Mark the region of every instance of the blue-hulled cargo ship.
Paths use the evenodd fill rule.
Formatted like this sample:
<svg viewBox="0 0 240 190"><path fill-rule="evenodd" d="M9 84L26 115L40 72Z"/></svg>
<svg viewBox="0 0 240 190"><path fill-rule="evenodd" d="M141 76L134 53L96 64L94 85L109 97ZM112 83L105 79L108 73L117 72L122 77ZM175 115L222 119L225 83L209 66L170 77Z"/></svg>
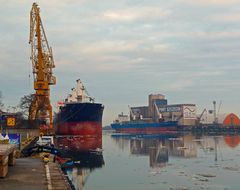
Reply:
<svg viewBox="0 0 240 190"><path fill-rule="evenodd" d="M166 108L167 104L167 100L166 100L164 95L160 94L151 95L150 93L148 102L149 102L148 106L129 107L129 111L130 111L129 115L119 114L117 119L111 124L112 129L113 129L117 132L121 133L136 134L149 134L176 133L179 126L179 122L178 121L180 117L178 117L183 115L178 113L177 119L174 112L171 116L169 113L169 118L164 118L160 110L160 108ZM172 110L175 111L177 110Z"/></svg>

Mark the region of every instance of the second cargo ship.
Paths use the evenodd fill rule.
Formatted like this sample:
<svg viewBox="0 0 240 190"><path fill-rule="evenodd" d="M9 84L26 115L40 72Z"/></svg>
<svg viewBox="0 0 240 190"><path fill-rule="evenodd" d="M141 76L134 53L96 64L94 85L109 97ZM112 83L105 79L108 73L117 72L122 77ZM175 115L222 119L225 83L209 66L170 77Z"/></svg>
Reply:
<svg viewBox="0 0 240 190"><path fill-rule="evenodd" d="M116 132L124 133L139 134L149 134L174 133L176 132L178 126L176 121L170 121L166 122L162 121L163 122L148 122L150 123L144 122L135 122L119 123L115 123L111 124L111 127L116 130Z"/></svg>
<svg viewBox="0 0 240 190"><path fill-rule="evenodd" d="M184 126L194 126L196 122L196 104L175 104L169 105L164 95L160 94L150 94L148 100L148 106L129 107L130 112L129 116L122 113L118 117L111 125L112 129L114 129L118 132L122 133L141 134L152 134L171 133L176 133L178 129Z"/></svg>
<svg viewBox="0 0 240 190"><path fill-rule="evenodd" d="M79 135L91 137L96 137L102 134L102 118L104 107L101 103L94 103L94 99L89 96L83 84L80 79L78 79L76 88L72 88L72 92L63 102L59 102L59 111L56 115L55 120L55 129L57 135Z"/></svg>

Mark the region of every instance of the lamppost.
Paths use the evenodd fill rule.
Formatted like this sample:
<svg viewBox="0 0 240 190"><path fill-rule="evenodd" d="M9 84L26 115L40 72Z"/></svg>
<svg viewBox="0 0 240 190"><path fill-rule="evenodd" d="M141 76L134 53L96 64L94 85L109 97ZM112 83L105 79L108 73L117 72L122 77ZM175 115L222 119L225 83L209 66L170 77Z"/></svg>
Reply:
<svg viewBox="0 0 240 190"><path fill-rule="evenodd" d="M3 114L3 112L0 112L0 117L1 115L0 119L1 131L2 134L5 134L6 132L6 126L4 122L6 119L6 115Z"/></svg>
<svg viewBox="0 0 240 190"><path fill-rule="evenodd" d="M1 119L1 130L2 134L6 134L6 122L5 124L6 120L6 115L2 114Z"/></svg>

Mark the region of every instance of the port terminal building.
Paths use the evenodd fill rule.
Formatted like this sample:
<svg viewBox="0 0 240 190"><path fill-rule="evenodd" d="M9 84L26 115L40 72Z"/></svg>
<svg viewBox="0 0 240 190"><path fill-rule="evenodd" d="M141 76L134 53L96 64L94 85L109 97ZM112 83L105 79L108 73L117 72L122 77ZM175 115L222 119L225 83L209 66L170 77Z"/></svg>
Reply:
<svg viewBox="0 0 240 190"><path fill-rule="evenodd" d="M148 106L146 106L130 107L130 120L133 121L157 122L162 121L178 121L178 124L182 126L193 126L195 125L197 120L196 109L196 105L194 104L168 104L168 102L164 95L160 94L150 94L148 97Z"/></svg>

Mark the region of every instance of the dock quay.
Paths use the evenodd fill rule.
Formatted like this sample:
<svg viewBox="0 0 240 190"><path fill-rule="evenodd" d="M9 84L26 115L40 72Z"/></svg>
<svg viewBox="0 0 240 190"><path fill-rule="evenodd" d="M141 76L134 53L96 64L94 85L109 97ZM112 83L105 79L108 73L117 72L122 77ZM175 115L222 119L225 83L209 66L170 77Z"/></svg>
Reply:
<svg viewBox="0 0 240 190"><path fill-rule="evenodd" d="M49 162L45 165L46 171L47 182L48 190L68 190L72 188L68 182L67 178L62 171L58 164L54 162Z"/></svg>
<svg viewBox="0 0 240 190"><path fill-rule="evenodd" d="M68 190L72 188L68 182L67 178L62 171L58 163L53 162L53 155L46 164L40 157L35 158L31 157L27 157L21 158L16 159L16 146L9 144L0 144L0 189L8 190L12 190L16 189L21 190L28 190L32 189L37 190Z"/></svg>
<svg viewBox="0 0 240 190"><path fill-rule="evenodd" d="M32 158L18 158L16 164L14 167L9 167L9 171L7 175L3 178L0 179L0 185L2 189L9 190L17 189L20 190L28 190L32 189L39 190L47 190L47 182L45 169L44 164L40 159Z"/></svg>

